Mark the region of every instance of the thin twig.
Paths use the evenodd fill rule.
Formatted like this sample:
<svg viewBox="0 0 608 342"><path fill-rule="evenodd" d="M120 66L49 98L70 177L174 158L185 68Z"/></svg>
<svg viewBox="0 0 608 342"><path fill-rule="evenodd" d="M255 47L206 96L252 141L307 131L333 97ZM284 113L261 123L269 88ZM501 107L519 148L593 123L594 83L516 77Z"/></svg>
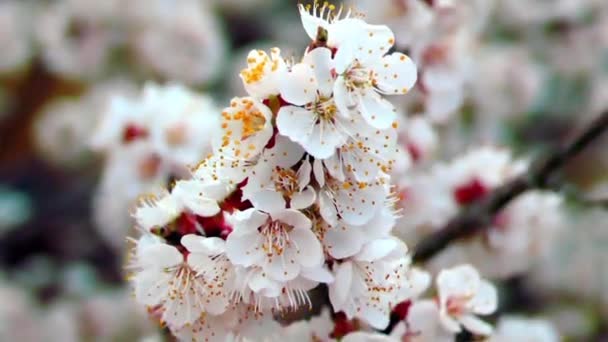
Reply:
<svg viewBox="0 0 608 342"><path fill-rule="evenodd" d="M608 110L597 118L573 141L557 149L547 157L541 159L532 165L530 171L516 178L496 189L489 195L465 208L445 225L442 229L422 240L414 250L413 261L418 262L427 261L454 241L474 234L490 226L496 214L500 211L515 198L525 192L532 189L543 189L548 187L559 170L570 160L608 130Z"/></svg>

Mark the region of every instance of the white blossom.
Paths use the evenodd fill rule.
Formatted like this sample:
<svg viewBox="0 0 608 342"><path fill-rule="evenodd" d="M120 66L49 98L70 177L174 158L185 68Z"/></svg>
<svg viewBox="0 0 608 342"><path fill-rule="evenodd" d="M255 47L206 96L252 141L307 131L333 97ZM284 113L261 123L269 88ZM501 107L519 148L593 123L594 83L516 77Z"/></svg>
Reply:
<svg viewBox="0 0 608 342"><path fill-rule="evenodd" d="M118 26L116 22L119 17L120 3L114 0L101 2L86 0L66 0L52 3L41 13L37 30L37 38L42 47L42 56L45 63L52 71L70 78L90 78L98 76L107 67L112 50L120 44L119 37L115 32Z"/></svg>
<svg viewBox="0 0 608 342"><path fill-rule="evenodd" d="M440 320L439 309L436 302L430 300L420 300L412 303L408 310L408 314L404 322L400 322L393 330L391 335L399 337L409 342L446 342L454 340L454 333L446 330L442 325Z"/></svg>
<svg viewBox="0 0 608 342"><path fill-rule="evenodd" d="M225 108L222 112L221 125L221 134L214 143L215 150L224 156L229 160L249 160L257 156L264 148L272 136L273 130L271 121L272 113L268 107L252 98L233 98L230 103L230 107Z"/></svg>
<svg viewBox="0 0 608 342"><path fill-rule="evenodd" d="M490 339L491 342L521 341L530 342L555 342L560 341L559 335L555 328L550 322L540 319L529 319L524 317L510 316L503 316L498 321L496 330Z"/></svg>
<svg viewBox="0 0 608 342"><path fill-rule="evenodd" d="M328 48L317 48L305 55L303 62L293 66L280 83L281 97L291 105L280 108L277 118L277 126L281 134L300 144L311 155L316 158L324 159L333 155L338 147L345 143L349 133L346 129L348 119L343 113L339 112L332 96L332 88L333 78L331 74L332 65L331 52Z"/></svg>
<svg viewBox="0 0 608 342"><path fill-rule="evenodd" d="M374 328L383 329L388 325L390 310L393 306L407 298L404 294L402 289L410 286L406 272L409 262L406 256L406 246L396 240L388 238L371 241L366 244L361 251L352 257L334 265L334 272L335 280L329 287L329 295L334 310L344 312L348 318L357 317L368 323Z"/></svg>
<svg viewBox="0 0 608 342"><path fill-rule="evenodd" d="M475 315L487 315L493 313L497 307L497 291L490 283L482 279L476 269L469 265L463 265L448 269L442 270L438 275L436 280L439 299L439 309L440 320L445 329L456 334L462 330L461 325L473 333L483 335L489 335L492 331L492 326L480 319Z"/></svg>
<svg viewBox="0 0 608 342"><path fill-rule="evenodd" d="M278 95L280 92L279 85L281 80L285 75L287 68L285 61L281 56L279 48L272 48L270 56L265 52L261 50L254 50L250 51L247 57L247 68L243 69L239 75L248 94L254 98L265 99L273 95Z"/></svg>
<svg viewBox="0 0 608 342"><path fill-rule="evenodd" d="M224 251L224 241L218 238L207 238L190 235L185 235L181 240L182 245L188 253L186 257L176 247L159 242L146 243L138 247L134 262L135 272L133 276L136 299L143 304L150 306L160 305L162 312L162 319L172 327L179 328L187 324L193 324L205 313L216 315L223 313L228 308L230 289L231 265L223 255Z"/></svg>
<svg viewBox="0 0 608 342"><path fill-rule="evenodd" d="M335 70L338 75L334 87L335 102L342 113L347 113L356 108L371 126L381 129L387 128L395 121L396 111L391 103L384 99L380 94L391 95L407 93L413 86L417 79L416 66L408 56L397 52L389 55L385 55L394 43L394 36L388 27L365 24L360 30L358 42L346 48L339 48L336 54Z"/></svg>
<svg viewBox="0 0 608 342"><path fill-rule="evenodd" d="M247 267L252 266L260 266L270 278L280 282L291 280L301 274L303 268L311 268L318 267L323 261L321 245L311 230L311 221L301 212L295 209L286 209L285 202L280 194L270 191L260 191L251 199L255 207L236 214L234 231L230 234L227 240L227 254L233 263Z"/></svg>
<svg viewBox="0 0 608 342"><path fill-rule="evenodd" d="M0 27L2 34L0 37L0 43L4 48L0 56L0 72L4 73L17 71L28 63L33 54L32 35L33 27L27 17L27 13L34 10L33 6L25 2L19 1L3 1L0 5Z"/></svg>
<svg viewBox="0 0 608 342"><path fill-rule="evenodd" d="M131 31L129 45L134 54L138 64L158 75L162 76L166 79L178 81L188 84L201 84L211 81L217 76L226 53L225 38L220 24L213 13L211 7L205 2L193 0L186 0L175 3L164 0L135 0L125 4L127 24Z"/></svg>

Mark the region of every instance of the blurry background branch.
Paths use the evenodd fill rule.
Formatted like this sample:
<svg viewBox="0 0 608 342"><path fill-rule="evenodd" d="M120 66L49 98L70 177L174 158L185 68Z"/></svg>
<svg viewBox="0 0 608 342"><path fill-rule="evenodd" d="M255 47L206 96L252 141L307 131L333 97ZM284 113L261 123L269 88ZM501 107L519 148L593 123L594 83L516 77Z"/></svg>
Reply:
<svg viewBox="0 0 608 342"><path fill-rule="evenodd" d="M540 159L532 165L530 170L495 190L487 196L467 207L451 220L440 230L422 240L415 248L413 258L414 262L423 262L428 260L444 249L453 241L470 236L492 225L495 215L514 199L528 190L537 189L548 189L561 191L560 186L555 180L560 170L575 156L608 130L608 111L605 111L592 122L572 141L556 149L546 157Z"/></svg>

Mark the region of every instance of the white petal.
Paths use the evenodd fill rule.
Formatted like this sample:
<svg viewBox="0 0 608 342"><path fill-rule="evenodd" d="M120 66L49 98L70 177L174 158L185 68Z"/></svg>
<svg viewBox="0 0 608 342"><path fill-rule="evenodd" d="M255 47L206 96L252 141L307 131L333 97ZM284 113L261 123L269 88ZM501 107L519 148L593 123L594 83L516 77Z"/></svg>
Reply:
<svg viewBox="0 0 608 342"><path fill-rule="evenodd" d="M305 190L299 193L294 194L290 202L290 207L293 209L304 209L310 207L315 202L316 198L316 193L312 187L313 186L308 186Z"/></svg>
<svg viewBox="0 0 608 342"><path fill-rule="evenodd" d="M323 219L331 225L333 226L337 224L337 211L335 206L333 202L329 197L326 191L322 190L319 194L319 205L320 213Z"/></svg>
<svg viewBox="0 0 608 342"><path fill-rule="evenodd" d="M367 239L374 239L386 237L388 236L395 225L396 221L396 218L390 208L383 207L381 211L380 209L375 216L367 223L364 226L366 233Z"/></svg>
<svg viewBox="0 0 608 342"><path fill-rule="evenodd" d="M294 229L288 234L293 241L297 248L296 259L303 267L313 267L321 265L323 261L323 253L321 245L316 236L310 229Z"/></svg>
<svg viewBox="0 0 608 342"><path fill-rule="evenodd" d="M204 193L205 189L203 182L196 180L181 180L183 181L178 181L173 189L172 194L184 207L188 208L191 212L200 216L207 217L213 216L219 212L220 208L216 201L206 197Z"/></svg>
<svg viewBox="0 0 608 342"><path fill-rule="evenodd" d="M305 9L304 5L300 4L299 6L299 10L303 27L309 37L313 40L316 38L318 27L327 27L328 23L324 20L312 15Z"/></svg>
<svg viewBox="0 0 608 342"><path fill-rule="evenodd" d="M226 241L226 254L232 263L247 267L259 264L264 257L264 252L259 248L262 244L262 237L255 232L243 234L239 234L232 232L228 237Z"/></svg>
<svg viewBox="0 0 608 342"><path fill-rule="evenodd" d="M388 326L390 313L387 312L388 308L384 310L375 306L371 306L362 310L361 317L374 328L380 330L384 330Z"/></svg>
<svg viewBox="0 0 608 342"><path fill-rule="evenodd" d="M287 224L291 226L296 230L297 229L310 230L312 223L308 217L298 210L292 209L284 209L273 214L273 219L280 221Z"/></svg>
<svg viewBox="0 0 608 342"><path fill-rule="evenodd" d="M227 294L223 293L219 291L217 291L212 294L214 295L209 295L205 301L204 309L208 314L217 316L223 314L227 310L231 303L231 301Z"/></svg>
<svg viewBox="0 0 608 342"><path fill-rule="evenodd" d="M356 18L346 18L335 22L328 28L328 45L332 47L337 47L338 50L343 49L345 44L354 41L358 41L358 39L353 39L353 37L358 37L367 24L363 20Z"/></svg>
<svg viewBox="0 0 608 342"><path fill-rule="evenodd" d="M213 183L207 182L203 182L202 189L203 194L208 198L213 199L217 201L221 201L225 199L228 195L232 193L233 189L226 184L221 182Z"/></svg>
<svg viewBox="0 0 608 342"><path fill-rule="evenodd" d="M170 273L164 272L160 270L146 270L137 274L134 278L134 283L135 297L137 301L145 305L149 305L151 306L159 304L167 297L169 282L174 276Z"/></svg>
<svg viewBox="0 0 608 342"><path fill-rule="evenodd" d="M328 158L323 161L326 169L333 178L340 181L344 181L345 177L344 175L343 164L342 156L338 154L334 154L332 157ZM342 150L345 148L344 146L340 149Z"/></svg>
<svg viewBox="0 0 608 342"><path fill-rule="evenodd" d="M462 105L464 101L464 94L463 89L460 87L447 90L433 91L430 92L426 95L425 100L426 113L433 122L443 123L449 119Z"/></svg>
<svg viewBox="0 0 608 342"><path fill-rule="evenodd" d="M281 135L285 136L298 143L305 148L304 142L308 141L315 125L315 118L313 113L303 108L292 106L284 106L279 110L276 121L277 127Z"/></svg>
<svg viewBox="0 0 608 342"><path fill-rule="evenodd" d="M298 180L298 187L300 191L302 191L309 185L311 176L312 167L308 157L303 160L303 161L300 167L297 172Z"/></svg>
<svg viewBox="0 0 608 342"><path fill-rule="evenodd" d="M448 269L441 270L438 275L436 281L439 292L440 299L445 300L453 294L466 294L468 295L476 293L479 287L480 281L480 276L476 269L470 265L463 265Z"/></svg>
<svg viewBox="0 0 608 342"><path fill-rule="evenodd" d="M159 244L164 244L163 240L159 237L148 232L144 232L144 233L139 239L136 246L135 255L138 259L142 259L143 253L143 252L147 248L154 245Z"/></svg>
<svg viewBox="0 0 608 342"><path fill-rule="evenodd" d="M187 262L189 267L193 270L199 275L209 270L209 266L213 264L213 260L208 256L202 253L190 253L187 257Z"/></svg>
<svg viewBox="0 0 608 342"><path fill-rule="evenodd" d="M342 43L336 53L334 59L334 63L335 70L338 75L344 74L348 69L352 65L356 58L355 46L356 44L353 39L349 39Z"/></svg>
<svg viewBox="0 0 608 342"><path fill-rule="evenodd" d="M344 143L347 137L333 123L329 123L321 120L318 124L314 125L308 140L302 142L305 149L311 156L321 159L325 159L336 153L336 149Z"/></svg>
<svg viewBox="0 0 608 342"><path fill-rule="evenodd" d="M304 105L313 102L317 96L317 92L318 86L314 71L311 65L300 63L293 66L290 72L287 73L280 81L280 92L283 99L288 102L295 105Z"/></svg>
<svg viewBox="0 0 608 342"><path fill-rule="evenodd" d="M302 268L301 272L301 276L307 279L322 283L328 284L333 282L334 280L333 274L323 265L318 267L308 268Z"/></svg>
<svg viewBox="0 0 608 342"><path fill-rule="evenodd" d="M292 248L287 248L280 255L276 254L272 255L266 265L264 265L264 269L272 279L282 282L286 281L291 280L297 277L300 271L301 265L295 261L296 257L295 252Z"/></svg>
<svg viewBox="0 0 608 342"><path fill-rule="evenodd" d="M175 266L183 262L183 257L181 253L175 247L165 244L155 244L146 247L141 251L140 258L138 262L144 265L148 265L155 268L160 269L171 267Z"/></svg>
<svg viewBox="0 0 608 342"><path fill-rule="evenodd" d="M393 105L373 90L371 89L367 89L359 96L361 113L367 122L372 126L379 129L385 129L391 126L396 119L396 111Z"/></svg>
<svg viewBox="0 0 608 342"><path fill-rule="evenodd" d="M188 234L181 238L181 243L189 252L194 253L201 253L209 256L213 256L221 254L225 252L225 241L221 239L216 237L212 237L208 238L192 234Z"/></svg>
<svg viewBox="0 0 608 342"><path fill-rule="evenodd" d="M334 201L337 207L339 216L346 222L353 225L362 225L370 221L382 207L387 195L387 190L382 184L374 183L359 183L353 180L348 180L340 184L334 184L333 188L334 194Z"/></svg>
<svg viewBox="0 0 608 342"><path fill-rule="evenodd" d="M351 93L347 88L345 83L345 79L343 76L339 76L336 80L334 84L333 94L334 96L334 102L339 111L339 112L342 117L348 118L352 115L350 114L356 107L356 103L354 98Z"/></svg>
<svg viewBox="0 0 608 342"><path fill-rule="evenodd" d="M354 255L360 251L364 241L364 235L360 227L355 227L348 225L343 222L338 222L337 226L329 227L325 233L323 239L324 244L331 256L337 259L343 259Z"/></svg>
<svg viewBox="0 0 608 342"><path fill-rule="evenodd" d="M271 59L265 51L257 50L251 50L247 57L247 68L241 71L240 77L243 81L243 84L248 94L259 99L265 99L272 95L276 95L279 93L278 86L278 80L281 79L286 71L286 66L284 61L280 55L280 49L274 47L271 51Z"/></svg>
<svg viewBox="0 0 608 342"><path fill-rule="evenodd" d="M177 294L168 297L163 306L164 310L162 314L162 320L166 322L170 326L181 327L187 324L192 323L198 319L203 311L203 307L199 305L200 301L197 297L198 292L184 289Z"/></svg>
<svg viewBox="0 0 608 342"><path fill-rule="evenodd" d="M250 208L244 211L240 211L230 216L229 219L233 223L234 227L233 233L239 234L244 233L256 232L258 228L267 222L269 216L259 211L254 208Z"/></svg>
<svg viewBox="0 0 608 342"><path fill-rule="evenodd" d="M315 177L315 179L319 185L320 187L324 187L325 183L325 180L323 167L323 163L320 159L315 159L313 162L313 173Z"/></svg>
<svg viewBox="0 0 608 342"><path fill-rule="evenodd" d="M417 77L417 71L416 66L410 58L404 54L400 53L393 53L393 54L385 56L373 67L374 71L374 77L377 89L383 93L388 95L399 94L404 94L414 87Z"/></svg>
<svg viewBox="0 0 608 342"><path fill-rule="evenodd" d="M466 329L475 334L482 335L489 335L493 332L493 327L489 324L473 315L465 315L459 318L460 322Z"/></svg>
<svg viewBox="0 0 608 342"><path fill-rule="evenodd" d="M482 315L487 315L493 313L497 308L498 297L496 289L492 284L482 279L475 297L471 300L470 304L472 307L474 313Z"/></svg>
<svg viewBox="0 0 608 342"><path fill-rule="evenodd" d="M348 18L332 24L328 31L328 45L331 47L338 47L334 59L334 64L336 72L340 74L344 73L354 60L359 57L360 38L363 34L363 29L367 24L362 20L354 18ZM353 37L358 37L354 39Z"/></svg>
<svg viewBox="0 0 608 342"><path fill-rule="evenodd" d="M254 166L250 173L250 175L247 179L247 184L241 188L242 192L242 200L250 200L255 193L264 189L274 188L273 180L272 178L274 171L274 164L263 159Z"/></svg>
<svg viewBox="0 0 608 342"><path fill-rule="evenodd" d="M392 252L396 248L400 245L393 239L379 239L368 243L364 245L362 251L355 256L356 260L369 262L380 259Z"/></svg>
<svg viewBox="0 0 608 342"><path fill-rule="evenodd" d="M142 203L136 210L134 216L139 226L147 230L156 227L161 227L171 222L181 214L181 209L179 204L175 197L167 194L160 199L151 203Z"/></svg>
<svg viewBox="0 0 608 342"><path fill-rule="evenodd" d="M341 341L344 342L396 342L397 340L390 337L381 333L376 333L360 332L356 332L350 333L344 337Z"/></svg>
<svg viewBox="0 0 608 342"><path fill-rule="evenodd" d="M288 168L291 167L301 160L304 153L304 149L298 144L292 141L288 138L284 136L280 135L275 135L275 144L272 149L267 150L264 154L264 157L267 158L272 159L274 165L284 168Z"/></svg>
<svg viewBox="0 0 608 342"><path fill-rule="evenodd" d="M333 88L333 83L334 83L331 71L333 67L332 62L332 55L331 50L324 48L316 48L304 56L303 63L313 66L314 73L317 81L319 93L327 98L332 94Z"/></svg>
<svg viewBox="0 0 608 342"><path fill-rule="evenodd" d="M248 284L250 289L256 293L262 291L260 290L277 289L278 291L278 283L270 278L261 270L254 271L249 279Z"/></svg>
<svg viewBox="0 0 608 342"><path fill-rule="evenodd" d="M356 48L359 60L365 63L368 61L373 61L378 59L385 55L392 47L394 43L394 35L390 28L384 25L376 25L366 24L363 29L365 31L361 33L361 39L359 39L359 44Z"/></svg>
<svg viewBox="0 0 608 342"><path fill-rule="evenodd" d="M431 276L429 273L418 268L412 267L409 272L409 278L411 285L410 294L411 292L411 297L416 298L426 291L429 287L431 282Z"/></svg>
<svg viewBox="0 0 608 342"><path fill-rule="evenodd" d="M454 319L450 316L444 313L440 313L439 319L441 324L444 329L452 333L458 333L462 331L459 322Z"/></svg>
<svg viewBox="0 0 608 342"><path fill-rule="evenodd" d="M337 311L341 310L351 292L351 286L353 279L353 274L352 263L349 261L340 264L334 265L334 282L330 285L329 290L329 295L332 306Z"/></svg>
<svg viewBox="0 0 608 342"><path fill-rule="evenodd" d="M269 190L264 190L253 193L250 198L252 205L257 209L264 212L271 214L284 209L286 204L284 199L281 193L275 191Z"/></svg>

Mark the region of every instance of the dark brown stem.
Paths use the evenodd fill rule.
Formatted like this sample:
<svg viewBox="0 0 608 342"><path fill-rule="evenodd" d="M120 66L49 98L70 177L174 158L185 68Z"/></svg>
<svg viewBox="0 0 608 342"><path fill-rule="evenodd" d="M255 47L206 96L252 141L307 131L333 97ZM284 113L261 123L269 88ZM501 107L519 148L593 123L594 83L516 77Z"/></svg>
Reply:
<svg viewBox="0 0 608 342"><path fill-rule="evenodd" d="M470 236L490 226L496 214L500 212L508 203L526 191L534 189L547 189L559 170L570 160L608 130L608 110L593 121L587 127L577 138L552 152L548 157L542 158L532 165L531 169L527 172L496 189L489 195L465 208L456 216L452 219L440 230L423 239L414 250L413 261L418 262L423 262L428 260L445 248L453 241Z"/></svg>

